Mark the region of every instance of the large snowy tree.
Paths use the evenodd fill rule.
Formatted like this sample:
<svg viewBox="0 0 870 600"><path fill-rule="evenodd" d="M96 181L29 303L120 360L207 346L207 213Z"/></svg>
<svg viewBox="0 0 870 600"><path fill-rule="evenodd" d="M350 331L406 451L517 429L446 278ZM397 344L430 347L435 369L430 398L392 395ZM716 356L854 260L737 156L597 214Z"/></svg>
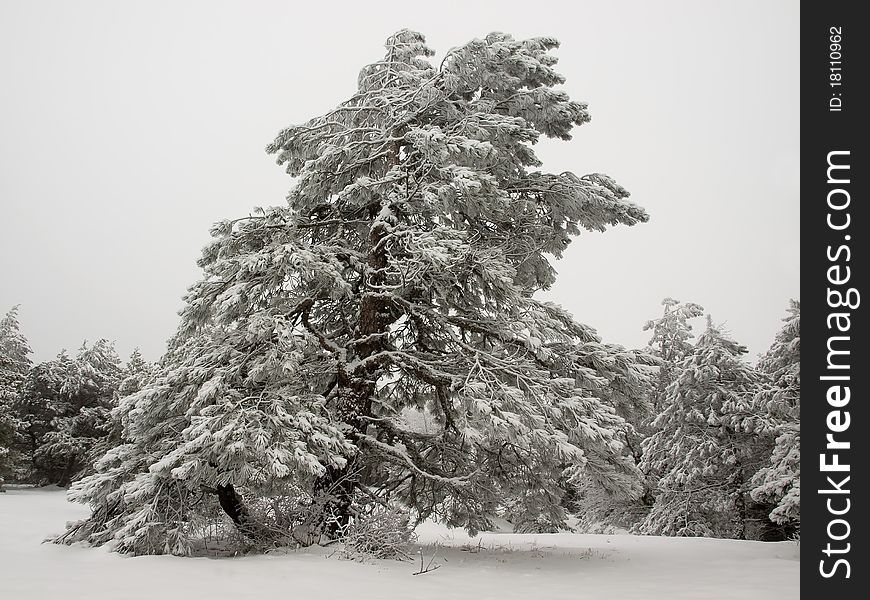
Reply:
<svg viewBox="0 0 870 600"><path fill-rule="evenodd" d="M644 375L639 355L608 344L558 306L534 298L556 280L552 264L579 232L647 221L647 216L609 176L542 173L532 146L543 137L570 140L572 128L589 120L587 108L558 87L565 81L554 69L556 39L518 40L498 32L453 49L435 65L420 33L403 30L388 39L384 58L361 69L357 93L328 113L282 131L268 149L295 179L286 204L217 225L200 261L205 277L189 290L179 331L152 382L120 403L123 442L100 460L97 473L76 485L72 497L91 504L95 513L63 538L101 543L115 539L119 550L133 552L183 552L189 516L213 498L246 536L258 533L246 499L294 485L323 500L320 511L339 527L353 514L356 496L400 502L421 518L435 516L451 524L479 530L503 506L556 526L563 521L562 484L588 477L623 493L637 492L637 469L623 447L623 420L616 411L630 405Z"/></svg>
<svg viewBox="0 0 870 600"><path fill-rule="evenodd" d="M31 350L25 336L21 333L18 318L18 307L16 306L9 310L0 322L0 490L5 480L18 479L21 475L21 455L17 450L19 423L13 413L13 404L19 393L22 384L31 365L29 357Z"/></svg>

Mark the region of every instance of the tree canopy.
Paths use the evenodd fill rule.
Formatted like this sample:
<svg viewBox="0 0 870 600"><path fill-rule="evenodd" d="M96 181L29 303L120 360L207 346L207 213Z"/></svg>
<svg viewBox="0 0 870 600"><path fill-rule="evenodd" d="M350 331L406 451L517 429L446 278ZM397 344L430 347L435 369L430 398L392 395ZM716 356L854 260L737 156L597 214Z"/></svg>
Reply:
<svg viewBox="0 0 870 600"><path fill-rule="evenodd" d="M330 112L280 132L267 149L295 180L284 205L258 210L249 217L218 223L199 263L205 275L188 292L179 330L151 383L121 402L122 442L98 463L98 472L75 485L73 496L96 507L94 516L67 539L120 540L119 549L134 552L181 551L185 515L194 499L212 491L235 524L251 535L253 518L243 499L276 492L289 484L331 498L322 507L339 524L353 514L357 495L397 501L423 519L431 515L472 530L484 527L506 500L520 512L555 525L564 521L560 482L592 478L612 490L637 493L637 469L623 448L621 409L638 401L648 383L645 354L603 343L592 328L578 323L564 309L533 296L555 282L553 262L579 232L647 221L647 216L609 176L543 173L532 146L542 137L570 140L572 128L590 120L586 105L570 99L555 68L554 38L519 40L497 32L450 50L436 66L421 34L404 30L388 38L384 58L361 69L357 93Z"/></svg>

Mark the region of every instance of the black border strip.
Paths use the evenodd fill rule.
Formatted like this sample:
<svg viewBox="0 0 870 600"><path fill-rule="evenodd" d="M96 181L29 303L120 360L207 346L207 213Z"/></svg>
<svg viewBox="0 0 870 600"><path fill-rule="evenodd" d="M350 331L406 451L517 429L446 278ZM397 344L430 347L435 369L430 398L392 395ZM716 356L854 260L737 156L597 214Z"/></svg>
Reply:
<svg viewBox="0 0 870 600"><path fill-rule="evenodd" d="M802 315L801 365L803 385L801 407L802 448L801 549L801 587L807 598L866 598L869 568L866 547L870 543L866 523L868 479L866 464L869 428L867 407L870 371L864 346L870 345L865 303L870 303L870 291L865 284L870 264L867 260L866 238L870 231L867 184L870 178L865 139L869 134L864 116L870 108L865 88L868 24L858 17L859 2L829 2L802 2L801 11L801 285Z"/></svg>

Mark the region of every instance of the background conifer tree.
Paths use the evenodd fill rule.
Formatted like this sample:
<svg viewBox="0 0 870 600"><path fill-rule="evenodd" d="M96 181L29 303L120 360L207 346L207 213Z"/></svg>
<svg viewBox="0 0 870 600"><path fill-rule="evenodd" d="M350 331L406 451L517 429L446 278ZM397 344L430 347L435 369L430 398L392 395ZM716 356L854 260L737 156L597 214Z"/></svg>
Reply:
<svg viewBox="0 0 870 600"><path fill-rule="evenodd" d="M22 475L22 458L17 446L19 441L18 432L20 425L13 412L13 405L31 364L28 355L32 352L25 336L21 333L18 318L18 307L14 306L8 311L0 322L0 491L5 481L20 479Z"/></svg>
<svg viewBox="0 0 870 600"><path fill-rule="evenodd" d="M762 375L742 359L745 349L714 327L708 318L707 329L699 338L691 354L680 363L677 376L666 390L664 408L652 424L654 432L644 443L640 467L644 472L658 474L654 503L650 512L639 527L640 532L659 535L696 536L746 538L750 511L747 505L749 482L769 449L744 428L745 419L752 413L752 401L763 380Z"/></svg>
<svg viewBox="0 0 870 600"><path fill-rule="evenodd" d="M683 360L693 352L691 320L703 315L703 307L693 303L683 303L672 298L666 298L661 302L664 307L662 317L645 322L643 329L653 333L644 352L650 358L646 376L641 387L637 387L631 397L635 398L634 404L619 413L625 418L624 435L627 451L637 464L650 465L642 462L644 441L655 432L652 423L666 404L666 389L676 378ZM626 497L612 494L592 480L585 480L578 489L572 491L569 505L578 517L578 529L588 532L610 532L616 529L626 530L636 527L645 517L654 501L654 491L660 474L643 472L643 494L639 497Z"/></svg>
<svg viewBox="0 0 870 600"><path fill-rule="evenodd" d="M784 528L783 535L788 536L798 532L800 524L800 302L792 300L783 326L771 347L759 360L758 368L770 377L771 385L756 396L755 407L760 416L760 427L753 428L776 438L770 461L753 476L751 496L754 500L774 506L769 515L770 520Z"/></svg>
<svg viewBox="0 0 870 600"><path fill-rule="evenodd" d="M85 342L73 358L63 350L56 359L38 364L29 371L13 404L13 413L17 419L21 453L29 459L28 480L35 483L49 483L65 486L90 468L94 458L92 453L98 441L108 434L109 413L114 406L121 373L120 361L111 343L103 339L89 346Z"/></svg>

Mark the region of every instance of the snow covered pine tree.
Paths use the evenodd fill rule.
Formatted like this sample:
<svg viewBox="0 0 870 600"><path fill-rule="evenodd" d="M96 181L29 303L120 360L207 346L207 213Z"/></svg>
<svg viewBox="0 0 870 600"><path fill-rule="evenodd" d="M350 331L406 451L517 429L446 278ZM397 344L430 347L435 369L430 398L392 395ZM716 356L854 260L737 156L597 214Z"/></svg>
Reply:
<svg viewBox="0 0 870 600"><path fill-rule="evenodd" d="M770 349L759 360L758 368L770 377L772 383L755 396L755 409L761 415L760 426L753 427L775 437L775 443L769 463L753 475L751 496L754 500L774 505L768 519L780 527L780 537L787 538L799 534L800 524L800 302L792 300L783 326Z"/></svg>
<svg viewBox="0 0 870 600"><path fill-rule="evenodd" d="M664 311L661 317L647 322L644 326L644 330L652 331L653 336L649 342L649 349L652 354L660 359L661 363L657 376L657 382L652 404L657 415L666 405L666 389L678 376L681 362L693 353L694 347L690 340L693 335L690 320L703 316L703 306L690 302L684 303L669 297L663 300Z"/></svg>
<svg viewBox="0 0 870 600"><path fill-rule="evenodd" d="M73 359L63 350L56 359L39 364L30 370L13 405L13 412L19 423L19 436L22 441L21 451L29 460L28 480L35 483L65 485L91 469L94 459L93 452L101 447L99 442L108 435L109 411L114 407L121 369L120 362L112 344L103 338L90 346L84 343Z"/></svg>
<svg viewBox="0 0 870 600"><path fill-rule="evenodd" d="M644 441L640 467L646 473L659 477L654 505L644 521L638 525L639 532L656 535L699 536L747 539L747 525L750 519L750 508L747 504L750 479L770 451L764 439L746 429L746 422L753 414L752 402L762 383L762 375L742 359L747 350L714 327L708 317L707 327L690 354L679 364L674 381L667 387L663 409L651 426L656 432Z"/></svg>
<svg viewBox="0 0 870 600"><path fill-rule="evenodd" d="M573 127L590 120L585 106L554 87L564 82L554 69L556 40L542 38L519 41L498 32L451 50L435 68L421 34L404 30L388 38L385 58L361 69L357 93L325 115L282 131L268 149L296 180L284 206L258 210L254 216L218 223L200 261L205 277L189 290L180 328L153 382L120 404L124 443L106 453L94 474L74 486L71 497L94 507L93 517L72 527L63 540L116 541L118 550L136 553L189 552L191 517L215 499L246 537L259 535L250 499L304 489L319 512L319 531L333 532L355 514L357 500L375 497L404 505L420 519L432 517L473 530L483 528L506 499L518 510L558 525L564 519L559 482L591 476L610 489L637 491L637 471L619 438L623 422L614 409L627 382L639 379L636 353L602 343L595 332L555 305L534 299L534 293L551 285L556 277L548 257L558 258L578 232L647 221L647 213L627 199L628 193L606 175L552 174L529 170L540 164L531 147L542 136L567 140Z"/></svg>
<svg viewBox="0 0 870 600"><path fill-rule="evenodd" d="M23 473L22 457L16 448L19 438L20 424L13 414L13 406L31 365L28 355L32 353L27 340L21 332L17 316L18 306L13 306L0 321L0 492L5 481L20 479Z"/></svg>
<svg viewBox="0 0 870 600"><path fill-rule="evenodd" d="M634 395L635 401L631 410L619 411L626 421L625 434L626 445L636 463L649 468L650 464L642 462L643 443L656 431L652 424L667 404L667 388L677 377L683 360L693 352L691 319L703 316L703 308L693 302L684 303L669 297L661 301L664 308L662 316L646 322L642 330L653 332L645 351L654 359L655 367L650 374L652 381L646 382L649 398L644 398L640 388ZM644 492L641 498L617 497L603 489L596 482L585 479L571 505L578 519L578 529L587 532L611 532L615 529L634 529L643 521L654 501L654 491L661 473L644 472Z"/></svg>

